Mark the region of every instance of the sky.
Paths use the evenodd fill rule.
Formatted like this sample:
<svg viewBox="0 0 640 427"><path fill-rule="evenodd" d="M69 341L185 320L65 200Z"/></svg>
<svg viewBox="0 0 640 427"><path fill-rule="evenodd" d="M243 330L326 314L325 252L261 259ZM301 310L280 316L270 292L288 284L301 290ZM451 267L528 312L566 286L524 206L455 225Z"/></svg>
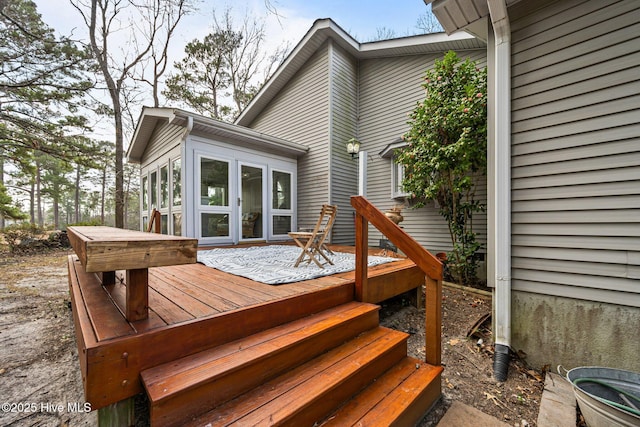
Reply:
<svg viewBox="0 0 640 427"><path fill-rule="evenodd" d="M267 32L272 38L288 40L294 45L301 39L316 19L330 18L360 42L370 41L375 35L378 28L384 27L393 30L396 36L401 37L415 33L415 27L418 17L428 11L424 0L269 0L278 12L278 17L266 13L265 0L248 0L240 3L227 3L223 0L200 0L198 12L182 21L175 44L182 44L195 38L201 38L209 32L213 8L223 8L231 4L233 9L239 11L245 7L259 15L267 15ZM45 22L62 34L68 34L73 27L77 28L76 32L81 31L83 26L78 14L70 5L68 0L35 0L38 10L42 15Z"/></svg>
<svg viewBox="0 0 640 427"><path fill-rule="evenodd" d="M181 60L184 56L184 45L195 39L202 39L211 32L214 7L220 11L231 5L232 11L238 17L233 21L240 22L245 13L254 16L264 18L267 38L264 48L268 51L274 51L288 42L291 49L299 42L317 19L330 18L357 40L361 42L372 41L378 30L383 28L393 31L395 36L400 37L415 34L418 18L429 11L423 0L247 0L233 3L226 0L199 0L197 12L184 18L180 23L172 40L169 53L170 63ZM34 0L44 22L55 30L58 35L68 35L73 33L74 38L88 39L86 28L78 12L73 8L68 0ZM106 120L94 127L95 133L102 139L112 139L112 124ZM276 10L278 15L268 12L264 2L269 2Z"/></svg>

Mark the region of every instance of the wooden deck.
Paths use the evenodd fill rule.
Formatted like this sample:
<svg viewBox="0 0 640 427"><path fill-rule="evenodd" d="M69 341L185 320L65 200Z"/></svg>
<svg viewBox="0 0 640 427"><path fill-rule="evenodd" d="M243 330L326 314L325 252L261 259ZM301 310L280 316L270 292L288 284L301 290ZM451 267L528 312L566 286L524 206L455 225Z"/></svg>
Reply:
<svg viewBox="0 0 640 427"><path fill-rule="evenodd" d="M96 409L126 399L143 391L139 375L144 370L227 343L354 300L355 275L353 271L295 283L273 286L219 271L200 264L189 264L148 268L148 318L129 322L126 317L126 271L117 271L115 283L103 285L98 275L86 272L78 257L69 256L69 275L76 333L86 400ZM369 282L382 281L390 283L389 292L398 293L400 288L407 290L424 284L424 274L408 259L369 268L368 272ZM378 302L389 296L378 293L367 297L366 302ZM333 250L355 252L353 247L332 246Z"/></svg>

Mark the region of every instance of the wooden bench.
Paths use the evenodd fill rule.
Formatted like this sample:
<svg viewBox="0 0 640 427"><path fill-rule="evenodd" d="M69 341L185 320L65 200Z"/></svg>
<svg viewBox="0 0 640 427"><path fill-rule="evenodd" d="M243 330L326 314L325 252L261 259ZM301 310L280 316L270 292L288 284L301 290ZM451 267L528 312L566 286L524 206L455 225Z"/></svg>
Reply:
<svg viewBox="0 0 640 427"><path fill-rule="evenodd" d="M129 323L148 318L148 268L193 263L197 262L198 239L127 230L102 226L72 226L67 228L69 240L82 265L87 273L97 273L103 286L115 284L115 271L126 270L126 299L125 316Z"/></svg>

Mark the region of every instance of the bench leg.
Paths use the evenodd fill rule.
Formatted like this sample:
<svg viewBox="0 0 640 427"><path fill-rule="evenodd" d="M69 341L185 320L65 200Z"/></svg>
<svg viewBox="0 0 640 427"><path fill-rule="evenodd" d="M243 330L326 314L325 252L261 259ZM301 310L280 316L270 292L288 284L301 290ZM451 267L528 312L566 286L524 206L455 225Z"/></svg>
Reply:
<svg viewBox="0 0 640 427"><path fill-rule="evenodd" d="M147 267L142 269L134 269L126 271L126 319L131 322L148 318L148 271Z"/></svg>

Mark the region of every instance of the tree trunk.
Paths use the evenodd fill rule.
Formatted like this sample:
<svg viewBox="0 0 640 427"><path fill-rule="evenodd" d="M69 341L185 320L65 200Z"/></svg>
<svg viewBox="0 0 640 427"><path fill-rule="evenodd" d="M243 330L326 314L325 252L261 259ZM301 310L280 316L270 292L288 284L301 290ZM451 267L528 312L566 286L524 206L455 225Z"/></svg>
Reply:
<svg viewBox="0 0 640 427"><path fill-rule="evenodd" d="M75 190L75 210L74 212L75 218L74 222L79 223L80 221L80 175L81 173L80 168L81 168L79 164L78 163L76 171Z"/></svg>
<svg viewBox="0 0 640 427"><path fill-rule="evenodd" d="M101 209L100 213L101 223L103 226L105 223L105 204L106 182L106 167L104 167L103 170L102 180L101 197Z"/></svg>
<svg viewBox="0 0 640 427"><path fill-rule="evenodd" d="M40 164L36 159L36 195L37 219L37 223L39 227L43 227L43 214L42 210L41 189L41 175Z"/></svg>
<svg viewBox="0 0 640 427"><path fill-rule="evenodd" d="M54 227L56 230L59 229L59 201L58 197L54 197L53 202L53 207L54 223Z"/></svg>
<svg viewBox="0 0 640 427"><path fill-rule="evenodd" d="M4 163L1 156L2 154L2 148L0 148L0 184L4 184ZM0 231L5 229L5 219L3 215L0 215Z"/></svg>
<svg viewBox="0 0 640 427"><path fill-rule="evenodd" d="M123 157L124 153L123 146L123 133L122 112L118 94L114 98L114 111L116 127L115 131L116 135L116 145L115 190L115 224L116 228L124 228L124 213L123 168Z"/></svg>
<svg viewBox="0 0 640 427"><path fill-rule="evenodd" d="M30 197L30 223L34 226L36 222L35 215L35 185L33 181L32 180L30 187L30 193L29 191Z"/></svg>

